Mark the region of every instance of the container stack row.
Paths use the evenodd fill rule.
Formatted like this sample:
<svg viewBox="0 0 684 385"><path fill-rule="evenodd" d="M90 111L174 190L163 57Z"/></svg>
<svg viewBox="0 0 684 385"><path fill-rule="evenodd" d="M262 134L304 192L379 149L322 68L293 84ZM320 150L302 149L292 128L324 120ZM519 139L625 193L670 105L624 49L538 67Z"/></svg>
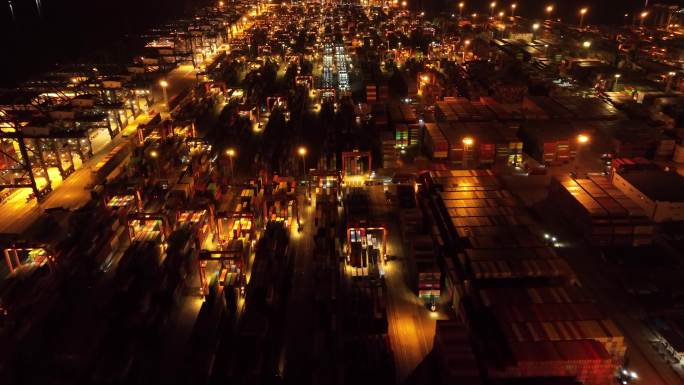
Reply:
<svg viewBox="0 0 684 385"><path fill-rule="evenodd" d="M587 384L609 384L626 351L624 336L612 320L605 316L595 302L574 284L576 277L569 265L545 241L532 217L510 192L504 189L493 172L486 170L449 170L424 173L422 180L429 195L441 232L446 239L444 265L446 290L452 307L478 349L475 362L469 366L479 368L482 375L490 380L522 379L540 377L555 379L570 377ZM450 356L439 337L439 325L434 346L439 362L448 362ZM455 339L449 343L462 350L462 344Z"/></svg>
<svg viewBox="0 0 684 385"><path fill-rule="evenodd" d="M599 246L637 246L651 244L654 231L653 225L641 207L613 186L607 177L599 176L593 176L588 179L573 179L568 177L556 179L552 181L550 196L568 219L575 225L579 232L583 233L588 241Z"/></svg>

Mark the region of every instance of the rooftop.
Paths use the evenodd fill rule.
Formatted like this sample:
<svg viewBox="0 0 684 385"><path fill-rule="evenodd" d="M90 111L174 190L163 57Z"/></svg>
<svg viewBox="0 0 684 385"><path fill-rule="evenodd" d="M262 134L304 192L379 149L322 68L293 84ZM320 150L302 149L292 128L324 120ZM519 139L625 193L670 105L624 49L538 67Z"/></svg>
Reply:
<svg viewBox="0 0 684 385"><path fill-rule="evenodd" d="M642 193L650 199L656 201L684 202L684 177L675 172L669 172L661 170L632 170L621 172L619 175L621 176Z"/></svg>

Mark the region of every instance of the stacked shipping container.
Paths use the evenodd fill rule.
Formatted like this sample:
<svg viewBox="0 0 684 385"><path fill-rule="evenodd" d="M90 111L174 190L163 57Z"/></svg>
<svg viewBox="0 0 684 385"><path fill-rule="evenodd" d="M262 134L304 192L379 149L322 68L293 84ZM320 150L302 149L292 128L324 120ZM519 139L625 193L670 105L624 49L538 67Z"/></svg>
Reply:
<svg viewBox="0 0 684 385"><path fill-rule="evenodd" d="M426 187L432 194L437 222L441 223L441 229L447 240L447 249L455 249L456 258L445 259L446 287L452 298L452 305L482 344L488 362L483 362L488 378L495 379L541 377L573 377L587 384L606 384L611 381L617 366L625 354L624 338L614 323L605 317L595 304L582 292L571 284L575 278L570 266L542 242L533 221L510 193L501 187L493 172L480 170L435 171L423 176ZM436 336L435 349L444 349L437 343L444 343Z"/></svg>
<svg viewBox="0 0 684 385"><path fill-rule="evenodd" d="M567 218L573 222L579 231L583 232L588 241L600 246L635 246L651 244L654 228L652 224L641 207L631 200L611 184L608 178L600 176L594 176L589 179L572 179L568 177L552 181L550 196L563 211Z"/></svg>

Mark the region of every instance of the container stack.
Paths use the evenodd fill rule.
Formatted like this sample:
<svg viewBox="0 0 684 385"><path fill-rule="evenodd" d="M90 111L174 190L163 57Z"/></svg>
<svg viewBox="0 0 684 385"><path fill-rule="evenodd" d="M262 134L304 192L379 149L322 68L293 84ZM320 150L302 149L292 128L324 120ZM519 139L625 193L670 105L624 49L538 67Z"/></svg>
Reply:
<svg viewBox="0 0 684 385"><path fill-rule="evenodd" d="M437 320L433 349L436 355L441 384L446 385L456 384L469 385L478 385L482 383L478 361L473 350L468 331L463 324L457 321L447 320Z"/></svg>
<svg viewBox="0 0 684 385"><path fill-rule="evenodd" d="M547 165L558 165L569 162L575 158L576 154L576 139L578 134L585 131L578 129L564 121L550 121L540 122L528 121L521 125L518 135L524 144L525 152L540 162Z"/></svg>
<svg viewBox="0 0 684 385"><path fill-rule="evenodd" d="M489 97L481 97L480 102L492 111L497 120L504 122L514 121L518 121L522 119L522 111L518 108L518 104L509 105L500 103L493 98Z"/></svg>
<svg viewBox="0 0 684 385"><path fill-rule="evenodd" d="M484 104L480 102L472 102L465 98L449 98L444 101L436 102L436 107L435 109L437 118L447 122L468 122L489 121L493 121L495 117L494 113Z"/></svg>
<svg viewBox="0 0 684 385"><path fill-rule="evenodd" d="M551 119L568 120L573 118L574 116L570 111L560 104L549 97L531 96L526 96L523 101L523 112L526 119L537 120Z"/></svg>
<svg viewBox="0 0 684 385"><path fill-rule="evenodd" d="M585 385L607 385L613 380L616 368L610 357L605 351L600 343L593 340L581 340L577 341L553 341L512 343L510 347L514 364L505 368L503 371L489 370L488 375L493 378L530 377L574 377Z"/></svg>
<svg viewBox="0 0 684 385"><path fill-rule="evenodd" d="M572 179L568 177L556 179L552 182L550 196L563 211L564 215L573 222L577 229L583 233L588 241L599 246L638 246L651 244L654 231L653 225L642 208L613 186L607 177L599 176L593 176L589 179Z"/></svg>
<svg viewBox="0 0 684 385"><path fill-rule="evenodd" d="M558 256L543 240L533 220L513 196L505 190L492 172L484 170L431 171L422 175L422 181L432 198L431 203L440 232L447 241L444 262L445 288L451 297L450 303L487 359L482 364L487 377L493 380L523 379L541 377L555 378L570 377L587 384L605 385L610 382L626 351L624 337L614 322L605 316L591 299L572 283L577 279L566 261ZM435 352L439 353L447 345L457 345L457 341L446 342L440 340L439 324L435 342Z"/></svg>
<svg viewBox="0 0 684 385"><path fill-rule="evenodd" d="M448 159L461 165L476 166L499 164L506 164L516 159L522 155L522 143L515 135L516 128L512 129L498 122L457 122L451 123L443 122L437 124L442 133L447 140L449 149ZM472 140L471 144L464 144L465 139Z"/></svg>
<svg viewBox="0 0 684 385"><path fill-rule="evenodd" d="M556 96L552 98L552 100L566 109L572 114L574 119L587 120L614 120L619 118L620 116L617 109L610 104L598 98L588 98L577 96Z"/></svg>
<svg viewBox="0 0 684 385"><path fill-rule="evenodd" d="M426 136L425 137L425 146L429 156L435 160L443 160L447 158L448 154L449 145L446 139L441 131L436 124L432 123L425 123Z"/></svg>

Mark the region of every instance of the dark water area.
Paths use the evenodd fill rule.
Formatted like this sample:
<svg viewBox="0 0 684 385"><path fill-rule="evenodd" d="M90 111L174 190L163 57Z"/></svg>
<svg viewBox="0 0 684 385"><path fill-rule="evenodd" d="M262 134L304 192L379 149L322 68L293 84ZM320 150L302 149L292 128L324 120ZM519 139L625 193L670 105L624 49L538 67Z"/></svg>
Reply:
<svg viewBox="0 0 684 385"><path fill-rule="evenodd" d="M125 44L127 37L141 32L150 27L186 14L201 6L207 0L11 0L0 0L0 66L0 86L6 87L52 67L57 63L66 63L88 57L107 58L106 51L117 52L109 60L126 55L128 48Z"/></svg>

